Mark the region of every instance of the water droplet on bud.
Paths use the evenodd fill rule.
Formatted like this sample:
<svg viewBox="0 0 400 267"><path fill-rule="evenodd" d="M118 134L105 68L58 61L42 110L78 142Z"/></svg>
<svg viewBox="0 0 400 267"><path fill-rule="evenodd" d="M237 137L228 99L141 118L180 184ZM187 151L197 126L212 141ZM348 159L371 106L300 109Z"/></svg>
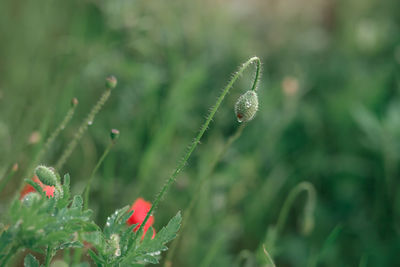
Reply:
<svg viewBox="0 0 400 267"><path fill-rule="evenodd" d="M253 119L258 109L258 98L257 94L254 90L250 90L240 96L237 101L235 105L235 112L238 122L245 122L249 121Z"/></svg>

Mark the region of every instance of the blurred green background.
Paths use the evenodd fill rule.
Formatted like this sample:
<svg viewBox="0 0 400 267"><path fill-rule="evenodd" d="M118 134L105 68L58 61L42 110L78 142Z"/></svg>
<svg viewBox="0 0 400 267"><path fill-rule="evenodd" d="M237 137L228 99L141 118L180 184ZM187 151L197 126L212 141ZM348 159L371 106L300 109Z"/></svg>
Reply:
<svg viewBox="0 0 400 267"><path fill-rule="evenodd" d="M210 173L210 162L238 126L233 111L236 98L251 87L251 70L246 73L227 97L193 157L155 213L155 227L157 231L179 210L184 210L196 191L196 182L203 175L209 176L177 249L173 266L262 266L267 263L260 249L265 243L279 266L400 266L400 15L400 1L394 0L264 0L172 0L112 0L27 1L1 0L0 9L0 178L6 173L11 164L18 162L21 169L2 193L0 212L4 211L21 184L25 170L45 139L66 115L72 97L79 98L79 106L71 123L61 134L43 162L49 165L54 164L89 110L103 92L105 76L114 73L119 82L110 99L96 118L61 172L70 172L74 192L80 193L95 164L109 142L109 130L116 127L121 133L120 139L96 175L91 197L91 206L95 211L96 221L103 225L108 214L140 197L152 200L183 155L220 91L240 64L255 54L262 59L263 68L259 94L260 109L256 117L245 129L240 139L229 148L214 171ZM271 226L275 225L283 204L290 191L301 181L309 181L315 186L318 198L315 213L315 227L309 235L302 235L300 230L305 194L301 194L290 211L287 222L274 247L269 249L266 237Z"/></svg>

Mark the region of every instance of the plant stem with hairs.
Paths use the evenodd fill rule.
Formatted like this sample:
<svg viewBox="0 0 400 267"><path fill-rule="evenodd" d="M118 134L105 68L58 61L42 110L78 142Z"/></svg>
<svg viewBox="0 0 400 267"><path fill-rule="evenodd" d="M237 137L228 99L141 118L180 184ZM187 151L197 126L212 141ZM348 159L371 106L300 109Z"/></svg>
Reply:
<svg viewBox="0 0 400 267"><path fill-rule="evenodd" d="M173 183L176 180L177 176L183 169L191 155L199 143L202 137L216 113L223 100L238 79L248 67L255 63L256 69L254 80L250 91L256 91L258 85L260 74L261 62L258 57L252 57L241 66L224 89L221 94L217 99L216 104L213 106L204 123L201 127L199 132L190 146L182 161L178 165L173 173L166 181L166 182L156 197L153 203L151 208L144 219L136 233L134 240L131 242L130 247L134 244L138 238L138 236L142 236L142 232L143 228L153 211L157 208L160 201Z"/></svg>
<svg viewBox="0 0 400 267"><path fill-rule="evenodd" d="M289 211L298 195L304 191L307 193L307 201L304 207L304 218L302 227L302 231L305 235L312 231L314 224L314 213L316 202L316 191L313 185L309 182L304 181L300 183L290 191L290 192L284 203L278 218L277 223L271 230L269 240L269 246L270 250L273 250L277 236L281 233L287 220L288 215Z"/></svg>
<svg viewBox="0 0 400 267"><path fill-rule="evenodd" d="M231 135L223 147L217 154L217 155L210 165L210 167L206 173L201 176L197 184L194 188L193 196L189 204L183 213L183 219L181 224L180 233L172 242L167 254L164 266L166 267L171 266L173 257L176 250L179 244L180 238L182 236L188 221L192 213L193 209L199 198L201 194L200 193L203 186L208 177L214 172L215 168L225 154L229 148L241 135L244 129L247 124L243 123L238 127L233 135Z"/></svg>
<svg viewBox="0 0 400 267"><path fill-rule="evenodd" d="M43 146L38 153L35 158L31 163L26 176L30 176L32 174L33 170L38 163L47 152L50 148L58 135L63 131L68 124L72 118L75 112L76 108L78 104L78 100L74 97L71 101L71 106L63 120L48 138Z"/></svg>
<svg viewBox="0 0 400 267"><path fill-rule="evenodd" d="M83 192L84 198L84 203L83 201L84 207L84 209L87 209L89 205L89 194L92 181L95 174L101 165L115 143L114 140L111 140L107 147L98 161L95 167L92 172Z"/></svg>
<svg viewBox="0 0 400 267"><path fill-rule="evenodd" d="M63 166L75 148L81 138L88 128L88 126L92 124L94 119L97 114L101 109L110 96L112 90L116 85L116 77L111 76L106 79L106 89L98 101L93 107L86 118L82 123L69 144L55 165L56 170L60 170Z"/></svg>
<svg viewBox="0 0 400 267"><path fill-rule="evenodd" d="M276 266L271 256L268 252L265 247L265 245L263 245L263 251L267 259L270 263L270 264L272 267L276 267Z"/></svg>

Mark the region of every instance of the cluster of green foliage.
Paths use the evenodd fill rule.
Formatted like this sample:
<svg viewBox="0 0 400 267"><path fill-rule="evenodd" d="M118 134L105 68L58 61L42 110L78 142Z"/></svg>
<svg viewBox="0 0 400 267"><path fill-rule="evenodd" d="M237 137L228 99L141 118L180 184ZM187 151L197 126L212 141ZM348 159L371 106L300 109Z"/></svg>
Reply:
<svg viewBox="0 0 400 267"><path fill-rule="evenodd" d="M109 217L103 230L92 221L92 211L83 208L83 200L79 194L70 199L70 178L68 174L63 178L62 196L48 198L39 185L31 180L26 181L38 191L27 194L22 200L15 199L10 208L6 223L8 227L2 229L0 236L0 266L5 266L7 262L21 250L25 249L46 255L44 266L49 266L51 260L57 251L74 248L84 248L83 241L87 242L91 248L87 248L89 255L97 266L131 266L135 264L152 263L157 263L161 252L167 249L165 244L175 238L181 222L181 216L179 212L152 240L152 233L148 232L143 240L137 239L139 233L132 230L136 225L129 226L125 223L134 211L129 211L129 205L117 211ZM27 254L24 263L26 267L34 267L40 265L34 256ZM73 266L86 266L84 262Z"/></svg>

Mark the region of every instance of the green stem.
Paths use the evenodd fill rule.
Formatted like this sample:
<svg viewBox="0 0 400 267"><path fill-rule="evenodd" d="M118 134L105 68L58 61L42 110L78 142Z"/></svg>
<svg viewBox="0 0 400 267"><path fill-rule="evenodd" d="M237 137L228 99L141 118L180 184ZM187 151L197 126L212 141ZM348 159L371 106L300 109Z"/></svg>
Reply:
<svg viewBox="0 0 400 267"><path fill-rule="evenodd" d="M94 169L93 170L84 190L84 209L87 209L89 205L89 194L92 181L95 174L99 168L106 157L113 146L114 145L114 141L111 141L104 152L103 153L101 157L98 161Z"/></svg>
<svg viewBox="0 0 400 267"><path fill-rule="evenodd" d="M16 255L19 249L19 247L20 246L14 245L11 249L7 255L4 259L0 266L7 266L8 261L12 258L12 256Z"/></svg>
<svg viewBox="0 0 400 267"><path fill-rule="evenodd" d="M54 253L53 249L51 245L50 244L47 248L46 256L45 261L45 267L48 267L50 264L52 257L53 259Z"/></svg>
<svg viewBox="0 0 400 267"><path fill-rule="evenodd" d="M266 249L264 244L263 247L263 251L267 259L272 267L276 267L275 263L274 263L273 259Z"/></svg>
<svg viewBox="0 0 400 267"><path fill-rule="evenodd" d="M309 215L313 211L315 206L316 200L316 194L314 186L311 183L307 182L300 182L296 187L292 189L285 201L282 209L279 215L276 227L277 233L280 233L283 229L285 223L290 209L292 206L294 201L299 194L304 191L308 193L308 201L305 207L305 213L309 213L305 215Z"/></svg>
<svg viewBox="0 0 400 267"><path fill-rule="evenodd" d="M68 124L72 118L75 112L77 105L77 101L76 103L72 103L72 105L68 111L62 122L59 125L53 132L46 141L45 143L32 162L29 168L26 176L30 176L33 172L33 170L41 159L47 152L50 148L58 135L63 131Z"/></svg>
<svg viewBox="0 0 400 267"><path fill-rule="evenodd" d="M86 131L89 125L91 125L96 115L101 109L110 96L111 92L111 89L107 88L98 101L93 107L87 117L82 123L71 141L68 145L66 149L63 153L60 158L55 165L56 170L60 170L63 166L75 148L81 138Z"/></svg>
<svg viewBox="0 0 400 267"><path fill-rule="evenodd" d="M199 198L201 190L204 184L208 177L210 177L218 163L219 163L222 157L226 152L235 140L236 140L240 137L244 129L247 124L243 122L237 129L233 135L229 137L229 138L222 148L218 153L214 160L210 166L209 171L200 177L198 184L195 186L193 196L188 206L183 213L183 220L181 224L180 233L172 242L167 254L164 267L171 266L171 262L180 240L181 235L182 236L193 209Z"/></svg>
<svg viewBox="0 0 400 267"><path fill-rule="evenodd" d="M199 132L190 146L185 156L171 176L167 180L165 184L161 190L156 197L151 208L147 214L145 218L141 224L139 229L131 245L135 243L138 237L142 235L141 233L144 226L152 213L157 207L160 201L167 191L171 185L176 179L177 176L183 169L191 155L199 143L202 137L216 113L220 105L227 94L233 86L236 81L249 66L254 63L256 64L256 72L252 88L252 90L257 90L257 87L259 80L261 64L259 57L252 57L240 67L228 84L224 89L221 94L218 98L215 105L212 108L206 119Z"/></svg>
<svg viewBox="0 0 400 267"><path fill-rule="evenodd" d="M15 174L17 172L17 168L15 168L16 164L14 164L11 168L8 175L0 180L0 192L2 192L2 191L5 187Z"/></svg>

